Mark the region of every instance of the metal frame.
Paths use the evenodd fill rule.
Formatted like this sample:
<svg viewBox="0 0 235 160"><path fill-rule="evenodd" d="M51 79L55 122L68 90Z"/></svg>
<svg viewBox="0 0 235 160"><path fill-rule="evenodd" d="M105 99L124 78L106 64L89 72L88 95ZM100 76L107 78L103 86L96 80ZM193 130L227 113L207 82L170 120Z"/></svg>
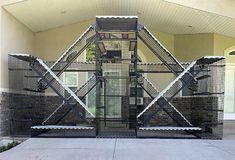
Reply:
<svg viewBox="0 0 235 160"><path fill-rule="evenodd" d="M95 88L96 90L96 112L91 123L86 120L88 117L79 112L78 116L82 117L88 122L86 123L96 128L96 135L103 137L102 134L118 132L125 128L125 133L132 135L138 133L140 129L145 131L152 130L159 130L158 125L151 128L144 128L144 124L148 124L150 119L162 110L179 126L178 130L187 130L188 133L195 134L193 130L198 133L198 127L193 125L171 102L176 95L184 88L187 87L192 90L192 95L204 94L205 95L219 94L223 95L223 92L196 92L195 93L198 81L209 78L209 75L197 76L199 72L210 72L210 70L204 68L205 65L209 65L223 59L223 57L204 57L196 61L194 61L187 67L179 62L153 35L146 27L138 23L138 17L118 16L98 16L96 19L96 24L92 25L77 39L73 45L68 48L62 55L50 68L41 60L33 57L22 55L11 55L17 58L30 62L30 66L41 78L38 80L39 84L37 90L28 88L27 91L43 91L49 87L61 98L64 102L58 107L43 121L43 125L47 124L57 113L57 111L68 105L68 110L62 114L54 124L57 125L73 110L79 105L89 113L93 115L82 101L91 90ZM130 69L129 71L129 75L124 78L129 77L129 82L125 81L125 86L127 94L125 96L121 95L113 95L123 98L122 102L127 101L128 105L121 104L126 107L125 111L128 118L123 123L122 119L119 123L120 130L111 130L112 126L117 124L116 120L109 119L106 114L107 110L107 99L112 96L106 93L107 84L107 80L103 75L105 59L101 54L105 54L106 50L104 43L108 41L130 41L129 54L132 54L130 59L121 58L120 61L128 61ZM79 98L79 92L90 83L90 79L80 88L74 92L72 91L58 79L58 76L64 72L88 72L93 70L96 74L92 77L95 79L87 91L83 91L83 95ZM138 37L163 64L166 68L156 68L151 70L147 69L143 69L143 64L138 64L137 41ZM95 62L86 65L93 65L93 69L85 68L72 69L68 67L72 65L74 60L94 41L96 45L95 52ZM167 73L172 74L176 77L165 89L160 92L146 77L143 77L142 73ZM147 93L152 100L147 106L147 107L140 111L138 103L138 88L139 86ZM53 84L58 81L63 90L64 88L71 96L67 98L59 92L58 86ZM132 98L134 98L134 104L131 104L127 98L130 98L131 83L133 83L134 93ZM175 91L170 92L168 96L164 95L179 82L183 84ZM149 115L142 118L149 109L157 106L157 108ZM152 88L148 88L137 79L141 78ZM76 47L81 41L86 41L79 49L75 49ZM24 78L36 78L39 76L31 75L33 76L28 75ZM129 33L135 34L135 38L129 38ZM71 98L77 100L76 104L72 104ZM202 66L198 69L190 70L196 66ZM102 44L103 49L101 51L98 44ZM130 49L131 45L134 41L134 48ZM122 35L120 38L114 34L118 34ZM114 24L120 23L119 28ZM121 79L123 77L121 76L115 78ZM149 66L153 64L144 64ZM101 33L104 34L101 38ZM128 34L124 36L123 34Z"/></svg>

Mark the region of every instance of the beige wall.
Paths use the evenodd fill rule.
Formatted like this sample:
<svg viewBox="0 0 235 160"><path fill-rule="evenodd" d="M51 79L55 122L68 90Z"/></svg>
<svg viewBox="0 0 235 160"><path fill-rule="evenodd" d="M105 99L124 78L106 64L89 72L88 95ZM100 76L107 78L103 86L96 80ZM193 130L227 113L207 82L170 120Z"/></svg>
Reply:
<svg viewBox="0 0 235 160"><path fill-rule="evenodd" d="M20 1L24 1L22 0L0 0L1 2L0 3L3 5L7 5L20 2Z"/></svg>
<svg viewBox="0 0 235 160"><path fill-rule="evenodd" d="M161 32L151 29L150 30L152 33L170 52L174 54L174 35ZM146 47L142 41L138 39L138 47L144 55L145 57L148 62L159 62L159 61L153 53L151 53L151 51Z"/></svg>
<svg viewBox="0 0 235 160"><path fill-rule="evenodd" d="M176 58L177 58L181 61L190 61L194 60L203 56L209 55L222 56L226 56L224 53L226 49L227 49L234 46L235 49L235 38L222 35L218 34L208 33L210 34L197 34L179 35L175 35L174 48ZM229 56L231 57L226 57L226 62L230 63L234 63L235 61L235 56Z"/></svg>
<svg viewBox="0 0 235 160"><path fill-rule="evenodd" d="M37 55L44 60L53 61L57 60L66 49L85 31L88 26L95 23L95 19L90 21L86 21L82 23L78 23L70 25L68 25L45 31L41 32L35 33L35 51ZM170 34L160 32L153 30L150 29L151 31L159 40L170 52L174 53L174 36ZM149 62L157 62L159 61L153 53L140 41L139 41L138 45L140 57L145 60ZM172 75L168 75L160 76L157 79L155 74L147 74L148 78L156 85L162 88L168 84L172 78ZM83 62L85 56L83 53L78 59ZM167 79L166 81L166 76L168 77Z"/></svg>
<svg viewBox="0 0 235 160"><path fill-rule="evenodd" d="M77 23L60 27L41 32L39 32L35 33L35 53L40 56L37 57L41 58L46 61L55 61L73 44L76 39L80 37L80 36L90 25L95 23L95 20L91 20L89 21L85 21L82 23ZM86 76L87 77L86 73L79 73L78 85L82 85L86 80ZM78 58L79 61L84 61L85 57L84 51ZM61 78L63 77L62 75Z"/></svg>
<svg viewBox="0 0 235 160"><path fill-rule="evenodd" d="M217 56L225 56L226 58L226 62L230 64L226 64L225 77L225 97L224 101L225 113L227 112L228 113L229 111L229 114L233 113L234 115L234 82L235 60L235 56L227 56L226 52L224 51L231 51L231 49L235 50L235 38L230 37L217 34L214 34L214 54Z"/></svg>
<svg viewBox="0 0 235 160"><path fill-rule="evenodd" d="M173 75L171 74L157 74L153 73L151 74L147 74L148 79L160 90L164 89L164 87L168 85L172 80L173 79ZM155 37L159 40L162 45L166 48L173 54L174 54L174 35L161 32L151 29L150 30ZM158 62L160 61L141 41L142 40L138 40L138 46L141 51L144 55L147 62Z"/></svg>
<svg viewBox="0 0 235 160"><path fill-rule="evenodd" d="M58 59L62 54L70 45L74 43L74 41L90 26L88 25L94 24L94 20L92 21L86 21L82 23L78 23L70 25L68 25L56 28L41 32L35 33L35 51L39 56L45 60L50 61L54 61ZM81 58L85 55L83 55L78 58Z"/></svg>
<svg viewBox="0 0 235 160"><path fill-rule="evenodd" d="M11 53L26 53L33 54L34 38L34 33L29 30L28 28L18 21L12 16L3 9L0 6L0 15L1 19L0 26L1 26L0 31L1 38L0 55L1 55L0 60L1 69L0 76L1 74L0 88L7 88L8 86L8 54Z"/></svg>
<svg viewBox="0 0 235 160"><path fill-rule="evenodd" d="M57 59L87 28L90 25L95 23L95 20L89 20L91 21L86 21L82 23L77 23L56 28L41 32L35 33L35 51L37 55L40 55L40 57L46 60L52 60L50 61L57 60ZM160 32L153 30L151 30L152 32L161 42L169 51L174 52L174 36L170 34ZM157 61L157 60L154 54L150 53L150 50L146 47L144 45L140 40L138 46L138 47L142 53L146 54L144 55L147 61L152 62Z"/></svg>
<svg viewBox="0 0 235 160"><path fill-rule="evenodd" d="M29 53L34 55L45 60L53 61L58 59L65 50L85 31L87 27L95 22L95 20L83 21L85 22L63 26L45 31L41 32L33 33L29 29L19 22L5 11L1 9L1 43L1 53L0 57L1 61L1 78L1 87L7 87L8 80L7 77L7 54L12 52L16 52ZM175 35L165 33L154 30L150 28L150 30L165 47L172 53L181 61L191 61L206 55L223 55L226 48L230 47L235 44L235 38L228 37L221 35L209 33L207 34L197 34ZM141 56L148 62L157 62L159 61L153 53L139 40L138 46ZM172 75L159 75L157 79L154 74L149 74L148 77L154 84L158 84L161 88L169 83L172 78ZM85 55L83 53L79 58L81 61L84 60Z"/></svg>
<svg viewBox="0 0 235 160"><path fill-rule="evenodd" d="M8 54L16 52L19 53L28 53L36 56L45 60L52 61L57 60L64 51L84 32L89 25L95 23L95 20L85 21L82 23L78 23L64 26L56 28L41 32L34 33L8 13L1 8L1 43L1 77L5 77L1 79L1 88L8 88L8 73L7 62ZM161 42L169 51L174 52L174 36L169 34L156 31L152 29L152 32ZM139 45L140 54L142 53L141 57L143 57L149 62L158 62L157 58L141 43ZM84 53L78 58L82 61L84 58ZM155 81L155 78L152 80Z"/></svg>
<svg viewBox="0 0 235 160"><path fill-rule="evenodd" d="M235 50L235 38L222 35L216 34L214 34L214 55L219 56L226 56L226 62L229 63L235 63L235 56L229 56L229 57L224 54L225 50L227 50L229 48L234 47Z"/></svg>
<svg viewBox="0 0 235 160"><path fill-rule="evenodd" d="M213 46L214 40L213 42L214 37L212 33L210 35L210 33L208 34L194 34L176 35L174 37L174 49L176 58L180 61L185 61L183 62L190 61L197 59L206 55L213 55L214 48Z"/></svg>

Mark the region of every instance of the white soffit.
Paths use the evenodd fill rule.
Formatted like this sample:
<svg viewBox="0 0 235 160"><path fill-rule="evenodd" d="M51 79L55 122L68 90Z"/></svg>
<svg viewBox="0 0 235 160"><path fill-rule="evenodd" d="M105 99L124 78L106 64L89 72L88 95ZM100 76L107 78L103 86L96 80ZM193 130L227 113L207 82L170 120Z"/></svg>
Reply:
<svg viewBox="0 0 235 160"><path fill-rule="evenodd" d="M174 3L180 5L196 9L200 10L217 14L225 16L232 18L235 18L235 14L234 10L235 6L235 0L164 0L166 1Z"/></svg>
<svg viewBox="0 0 235 160"><path fill-rule="evenodd" d="M119 16L124 15L136 15L139 17L139 21L149 28L173 34L183 34L206 33L217 33L229 36L235 37L235 19L230 17L208 12L161 0L91 0L87 1L81 0L27 0L4 6L4 8L34 32L42 31L64 25L95 19L95 15L115 15ZM223 2L228 0L219 0Z"/></svg>

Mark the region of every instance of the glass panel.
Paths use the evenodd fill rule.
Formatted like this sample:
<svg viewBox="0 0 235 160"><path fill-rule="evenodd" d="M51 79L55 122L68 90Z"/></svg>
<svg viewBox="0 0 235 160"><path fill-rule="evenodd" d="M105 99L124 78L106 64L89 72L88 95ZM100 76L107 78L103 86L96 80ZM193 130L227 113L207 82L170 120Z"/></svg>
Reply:
<svg viewBox="0 0 235 160"><path fill-rule="evenodd" d="M88 94L86 98L87 98L87 105L90 111L95 115L96 109L96 87L94 87ZM93 72L88 72L88 77L91 77L93 74ZM86 115L89 116L89 114ZM90 85L89 87L91 87Z"/></svg>
<svg viewBox="0 0 235 160"><path fill-rule="evenodd" d="M235 107L234 103L235 98L233 97L235 97L234 90L235 92L234 88L235 78L234 79L235 73L234 75L235 71L235 67L230 68L229 66L227 69L226 67L225 82L225 103L224 112L229 113L231 113L235 111L234 109Z"/></svg>
<svg viewBox="0 0 235 160"><path fill-rule="evenodd" d="M106 88L106 93L108 96L106 98L106 113L107 117L121 117L121 97L117 97L120 96L120 88L121 86L120 79L116 78L119 76L119 72L107 72L106 71L105 76L109 76L115 78L113 79L107 79Z"/></svg>
<svg viewBox="0 0 235 160"><path fill-rule="evenodd" d="M107 101L106 102L107 108L106 113L107 117L120 117L121 113L121 97L107 97Z"/></svg>
<svg viewBox="0 0 235 160"><path fill-rule="evenodd" d="M78 73L66 72L65 73L65 84L69 86L77 86L78 84L77 85L78 82L77 77L78 79L77 74Z"/></svg>
<svg viewBox="0 0 235 160"><path fill-rule="evenodd" d="M137 90L137 97L143 97L143 89L138 87ZM130 90L130 97L135 97L135 87L131 87Z"/></svg>
<svg viewBox="0 0 235 160"><path fill-rule="evenodd" d="M74 92L77 90L78 84L78 76L77 76L78 74L74 72L65 72L64 75L64 81L65 83L68 87L69 88ZM67 98L71 95L66 92L64 92L65 97ZM75 103L75 102L76 101L72 102Z"/></svg>

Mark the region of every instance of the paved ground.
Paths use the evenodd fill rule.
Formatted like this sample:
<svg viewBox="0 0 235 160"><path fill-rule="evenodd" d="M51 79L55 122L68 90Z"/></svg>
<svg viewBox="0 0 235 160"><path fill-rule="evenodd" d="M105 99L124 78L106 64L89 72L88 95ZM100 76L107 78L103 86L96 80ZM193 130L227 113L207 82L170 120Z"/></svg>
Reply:
<svg viewBox="0 0 235 160"><path fill-rule="evenodd" d="M14 148L8 151L4 152L0 154L0 160L70 160L142 160L214 160L235 160L235 136L226 136L224 140L194 140L186 139L182 140L178 139L94 139L77 139L73 138L69 139L55 138L32 138L27 140L21 144Z"/></svg>

